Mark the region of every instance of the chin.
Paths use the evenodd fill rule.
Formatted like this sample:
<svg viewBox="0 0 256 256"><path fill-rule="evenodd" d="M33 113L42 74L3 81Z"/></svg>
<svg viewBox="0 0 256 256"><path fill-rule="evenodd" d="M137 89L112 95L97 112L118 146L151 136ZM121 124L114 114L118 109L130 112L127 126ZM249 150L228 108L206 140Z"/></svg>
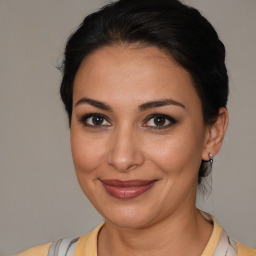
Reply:
<svg viewBox="0 0 256 256"><path fill-rule="evenodd" d="M141 206L120 206L116 207L112 207L108 210L107 211L101 210L101 214L105 219L108 222L121 228L137 229L144 228L150 225L154 222L154 215L157 216L157 214L155 214L149 208Z"/></svg>
<svg viewBox="0 0 256 256"><path fill-rule="evenodd" d="M139 216L134 217L128 216L124 216L115 218L111 217L111 219L107 219L106 217L106 221L111 223L112 224L119 227L119 228L130 229L140 229L144 228L148 226L150 226L150 221L149 223L146 217L142 216L137 217Z"/></svg>

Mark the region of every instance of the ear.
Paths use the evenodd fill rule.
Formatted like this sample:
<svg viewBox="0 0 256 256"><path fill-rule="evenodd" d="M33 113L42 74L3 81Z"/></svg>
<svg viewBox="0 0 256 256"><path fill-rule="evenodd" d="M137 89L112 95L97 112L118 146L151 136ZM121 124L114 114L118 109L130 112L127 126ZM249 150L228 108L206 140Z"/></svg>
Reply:
<svg viewBox="0 0 256 256"><path fill-rule="evenodd" d="M224 137L228 124L228 113L227 108L223 107L219 109L219 113L217 119L215 123L207 127L205 139L205 143L204 148L202 155L202 159L208 162L210 153L213 157L217 154L221 147Z"/></svg>

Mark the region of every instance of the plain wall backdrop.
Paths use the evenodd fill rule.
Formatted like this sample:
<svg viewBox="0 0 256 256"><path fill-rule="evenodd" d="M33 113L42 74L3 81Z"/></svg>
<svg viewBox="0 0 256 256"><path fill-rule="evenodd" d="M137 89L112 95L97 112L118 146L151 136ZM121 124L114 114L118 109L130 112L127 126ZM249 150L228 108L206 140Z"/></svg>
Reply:
<svg viewBox="0 0 256 256"><path fill-rule="evenodd" d="M56 67L61 61L66 39L80 23L85 16L109 1L102 0L0 0L0 256L15 254L30 247L64 237L76 237L89 231L103 220L93 208L81 192L75 176L70 149L68 124L58 92L61 76ZM228 108L230 112L230 123L221 152L215 159L212 178L212 192L207 199L198 198L198 206L211 213L233 238L256 249L256 170L255 166L256 142L256 25L256 0L183 0L187 3L199 9L215 27L227 50L227 65L230 77L230 96Z"/></svg>

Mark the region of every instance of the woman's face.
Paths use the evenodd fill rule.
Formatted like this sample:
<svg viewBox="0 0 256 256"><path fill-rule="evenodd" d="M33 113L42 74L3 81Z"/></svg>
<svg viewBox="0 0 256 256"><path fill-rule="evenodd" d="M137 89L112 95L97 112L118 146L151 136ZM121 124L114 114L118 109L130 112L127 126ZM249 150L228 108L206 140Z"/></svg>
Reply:
<svg viewBox="0 0 256 256"><path fill-rule="evenodd" d="M79 69L74 81L73 102L73 109L71 125L71 142L73 158L78 180L83 191L95 207L104 217L108 221L122 227L134 228L147 226L180 212L191 211L195 206L195 199L198 169L201 163L203 153L205 153L206 130L203 122L201 102L195 90L189 73L156 47L138 48L119 46L110 46L99 49L86 58Z"/></svg>

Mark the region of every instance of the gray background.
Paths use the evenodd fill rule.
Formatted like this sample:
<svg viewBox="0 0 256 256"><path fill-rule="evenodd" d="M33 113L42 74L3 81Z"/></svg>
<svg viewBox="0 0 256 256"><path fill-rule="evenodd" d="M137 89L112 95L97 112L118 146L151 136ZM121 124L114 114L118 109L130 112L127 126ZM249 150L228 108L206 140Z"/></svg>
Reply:
<svg viewBox="0 0 256 256"><path fill-rule="evenodd" d="M103 5L108 0L0 0L0 142L0 256L9 255L23 250L31 246L51 241L61 237L79 236L90 230L103 220L99 216L81 192L74 173L69 145L69 131L66 119L58 93L60 74L55 67L60 62L66 39L87 14ZM192 0L186 2L202 11L217 30L227 49L227 65L229 70L231 91L229 104L230 116L230 124L222 150L215 160L213 174L213 191L207 199L198 198L198 204L202 209L211 212L232 237L252 247L256 247L256 173L255 169L256 137L256 66L255 62L256 56L256 0Z"/></svg>

